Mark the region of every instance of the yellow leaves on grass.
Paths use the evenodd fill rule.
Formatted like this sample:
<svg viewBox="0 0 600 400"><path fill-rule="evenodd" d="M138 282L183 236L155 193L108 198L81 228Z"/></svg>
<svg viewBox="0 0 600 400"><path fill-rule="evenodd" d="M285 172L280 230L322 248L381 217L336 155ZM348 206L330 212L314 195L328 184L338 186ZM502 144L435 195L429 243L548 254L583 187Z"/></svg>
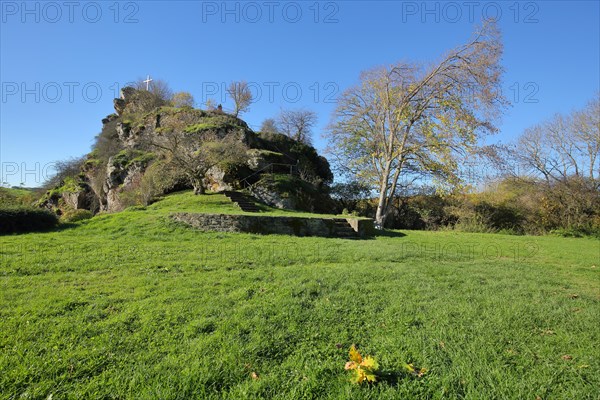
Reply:
<svg viewBox="0 0 600 400"><path fill-rule="evenodd" d="M405 364L405 369L411 374L418 377L422 377L427 371L427 369L425 368L415 368L412 363L410 364Z"/></svg>
<svg viewBox="0 0 600 400"><path fill-rule="evenodd" d="M354 345L352 345L349 351L349 356L350 360L345 365L345 370L352 370L353 372L352 382L360 384L366 381L369 382L375 382L377 377L375 372L378 370L379 366L376 360L372 357L367 355L363 358Z"/></svg>
<svg viewBox="0 0 600 400"><path fill-rule="evenodd" d="M367 355L363 357L353 344L349 351L349 357L350 361L346 362L345 366L345 370L351 370L353 373L351 382L358 384L362 384L364 382L371 383L375 382L379 378L386 380L386 376L390 375L385 373L378 375L379 365L374 357ZM406 372L418 378L423 377L427 372L427 368L418 368L411 363L409 364L403 364Z"/></svg>

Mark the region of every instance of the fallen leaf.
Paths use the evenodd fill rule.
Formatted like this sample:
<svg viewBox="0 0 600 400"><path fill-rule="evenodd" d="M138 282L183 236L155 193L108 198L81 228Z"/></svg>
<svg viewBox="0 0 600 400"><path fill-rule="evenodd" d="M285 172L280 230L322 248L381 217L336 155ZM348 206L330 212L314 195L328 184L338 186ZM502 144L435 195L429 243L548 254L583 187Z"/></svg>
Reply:
<svg viewBox="0 0 600 400"><path fill-rule="evenodd" d="M373 357L369 356L365 356L363 360L360 365L365 368L367 368L373 370L377 370L378 368L379 367L377 362Z"/></svg>
<svg viewBox="0 0 600 400"><path fill-rule="evenodd" d="M573 357L569 355L563 355L561 358L564 360L572 360Z"/></svg>
<svg viewBox="0 0 600 400"><path fill-rule="evenodd" d="M256 372L252 372L251 377L253 378L251 379L258 380L259 378L259 377L257 373Z"/></svg>
<svg viewBox="0 0 600 400"><path fill-rule="evenodd" d="M579 298L579 295L577 294L571 294L568 296L572 299L576 299Z"/></svg>
<svg viewBox="0 0 600 400"><path fill-rule="evenodd" d="M362 357L358 351L357 350L354 344L353 344L350 349L349 352L349 356L350 360L355 362L359 364L362 362Z"/></svg>

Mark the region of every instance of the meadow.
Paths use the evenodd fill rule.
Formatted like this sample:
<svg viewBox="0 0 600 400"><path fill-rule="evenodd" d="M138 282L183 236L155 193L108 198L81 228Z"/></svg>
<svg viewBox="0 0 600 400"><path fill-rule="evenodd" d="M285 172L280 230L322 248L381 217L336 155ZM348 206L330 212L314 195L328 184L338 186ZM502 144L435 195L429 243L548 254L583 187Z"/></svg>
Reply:
<svg viewBox="0 0 600 400"><path fill-rule="evenodd" d="M184 191L153 204L66 225L50 232L0 236L0 399L63 399L98 398L173 399L214 398L449 399L598 399L600 395L600 243L597 239L417 231L388 231L367 240L199 232L169 220L169 212L239 212L220 195L196 196ZM355 385L344 368L351 344L377 359L381 369L376 384ZM428 370L421 377L407 372L406 363ZM264 210L282 216L284 211Z"/></svg>

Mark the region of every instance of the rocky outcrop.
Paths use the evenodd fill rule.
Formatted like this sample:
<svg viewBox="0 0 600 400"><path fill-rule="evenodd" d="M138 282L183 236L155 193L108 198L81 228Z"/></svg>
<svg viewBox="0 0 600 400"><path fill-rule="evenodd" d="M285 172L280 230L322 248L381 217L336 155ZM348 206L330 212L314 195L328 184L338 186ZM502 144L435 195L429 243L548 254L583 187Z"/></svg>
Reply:
<svg viewBox="0 0 600 400"><path fill-rule="evenodd" d="M256 186L252 186L249 190L252 195L257 199L262 202L270 206L282 209L296 209L296 203L293 198L287 197L283 197L281 193L268 186L262 185L258 185Z"/></svg>
<svg viewBox="0 0 600 400"><path fill-rule="evenodd" d="M120 90L120 98L113 99L114 106L115 112L116 110L117 115L121 116L125 111L127 106L135 100L136 95L138 92L137 90L131 87L126 87Z"/></svg>
<svg viewBox="0 0 600 400"><path fill-rule="evenodd" d="M103 208L103 211L113 212L117 211L121 211L124 207L120 194L129 190L137 187L141 181L146 166L139 162L133 161L129 164L124 165L117 163L114 157L109 160L107 167L107 177L103 188L106 195L106 202Z"/></svg>
<svg viewBox="0 0 600 400"><path fill-rule="evenodd" d="M233 190L232 182L233 178L229 174L219 167L216 166L211 168L207 171L205 179L204 178L205 186L211 191L216 192L220 192Z"/></svg>
<svg viewBox="0 0 600 400"><path fill-rule="evenodd" d="M67 206L74 209L89 209L90 205L88 199L89 191L83 190L77 192L62 192L62 198Z"/></svg>
<svg viewBox="0 0 600 400"><path fill-rule="evenodd" d="M256 191L255 195L265 203L282 208L299 208L309 211L316 210L314 204L324 203L313 194L327 192L327 184L333 180L328 163L311 147L280 134L258 134L252 131L245 122L235 116L216 110L200 110L189 107L173 108L164 100L147 91L127 87L122 89L119 98L114 100L115 113L109 115L102 120L103 128L92 153L88 155L76 184L84 188L83 193L77 191L66 194L62 201L70 207L107 211L118 211L127 205L123 201L126 196L131 200L150 165L157 160L166 160L173 156L170 147L174 132L183 137L190 154L198 149L203 137L227 138L242 142L249 150L247 163L212 167L201 179L206 189L215 192L234 190L255 184L267 175L279 174L285 175L302 173L315 177L313 187L304 198L297 195L298 190L281 190L277 187L268 187ZM173 177L161 194L169 190L190 187L190 182L180 171L173 173ZM150 160L143 155L155 152L156 157Z"/></svg>

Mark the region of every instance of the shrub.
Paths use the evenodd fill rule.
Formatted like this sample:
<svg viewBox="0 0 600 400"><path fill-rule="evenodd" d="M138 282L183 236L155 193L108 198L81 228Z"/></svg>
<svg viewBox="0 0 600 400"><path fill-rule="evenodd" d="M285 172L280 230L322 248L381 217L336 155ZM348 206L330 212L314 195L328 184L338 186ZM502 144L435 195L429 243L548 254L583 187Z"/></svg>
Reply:
<svg viewBox="0 0 600 400"><path fill-rule="evenodd" d="M58 217L53 213L47 210L37 208L21 206L11 207L0 208L0 233L4 234L11 233L17 233L39 231L47 230L55 227L58 223Z"/></svg>
<svg viewBox="0 0 600 400"><path fill-rule="evenodd" d="M141 204L146 205L150 204L155 198L169 192L178 187L178 184L184 180L182 174L171 166L159 160L152 163L150 165L146 170L140 184Z"/></svg>
<svg viewBox="0 0 600 400"><path fill-rule="evenodd" d="M89 219L93 217L93 213L91 211L82 209L68 209L63 212L60 218L61 222L70 223L84 220Z"/></svg>

